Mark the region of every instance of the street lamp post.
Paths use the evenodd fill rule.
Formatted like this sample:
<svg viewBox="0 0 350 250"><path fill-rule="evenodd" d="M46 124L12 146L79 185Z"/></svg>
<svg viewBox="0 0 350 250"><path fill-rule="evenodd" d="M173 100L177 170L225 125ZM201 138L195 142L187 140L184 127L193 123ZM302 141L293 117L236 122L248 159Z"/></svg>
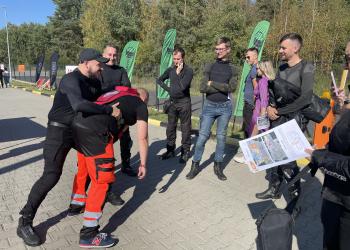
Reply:
<svg viewBox="0 0 350 250"><path fill-rule="evenodd" d="M8 57L9 77L10 85L12 81L12 74L11 63L10 54L9 37L8 31L7 14L5 5L0 7L4 9L5 19L6 36L7 40L7 47Z"/></svg>

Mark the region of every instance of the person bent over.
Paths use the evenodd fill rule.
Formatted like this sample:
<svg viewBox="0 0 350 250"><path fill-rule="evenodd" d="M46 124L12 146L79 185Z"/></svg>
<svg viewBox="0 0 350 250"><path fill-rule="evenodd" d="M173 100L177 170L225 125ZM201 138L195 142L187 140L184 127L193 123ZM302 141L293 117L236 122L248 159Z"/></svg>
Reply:
<svg viewBox="0 0 350 250"><path fill-rule="evenodd" d="M99 224L98 222L102 215L102 211L109 185L115 181L114 169L114 158L113 143L122 136L122 132L132 125L137 124L137 131L140 148L140 154L141 162L138 173L139 179L144 179L146 172L146 163L148 147L147 123L148 115L146 103L148 98L148 93L142 89L138 92L134 89L126 87L116 87L116 90L108 93L98 99L97 104L104 104L108 103L117 104L122 113L122 120L116 120L104 115L96 115L84 117L82 114L78 114L73 123L73 132L78 151L78 172L75 177L73 187L73 191L71 205L80 210L85 209L83 227L80 232L80 239L79 243L80 247L87 248L110 247L116 244L116 240L106 233L99 232ZM87 197L86 194L86 189L88 176L92 182Z"/></svg>

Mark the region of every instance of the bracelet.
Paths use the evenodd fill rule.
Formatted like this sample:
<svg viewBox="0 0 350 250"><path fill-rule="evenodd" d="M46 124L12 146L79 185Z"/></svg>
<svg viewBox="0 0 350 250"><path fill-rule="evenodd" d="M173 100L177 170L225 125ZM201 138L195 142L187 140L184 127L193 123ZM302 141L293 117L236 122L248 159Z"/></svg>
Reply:
<svg viewBox="0 0 350 250"><path fill-rule="evenodd" d="M146 168L144 164L140 164L139 167L141 167Z"/></svg>

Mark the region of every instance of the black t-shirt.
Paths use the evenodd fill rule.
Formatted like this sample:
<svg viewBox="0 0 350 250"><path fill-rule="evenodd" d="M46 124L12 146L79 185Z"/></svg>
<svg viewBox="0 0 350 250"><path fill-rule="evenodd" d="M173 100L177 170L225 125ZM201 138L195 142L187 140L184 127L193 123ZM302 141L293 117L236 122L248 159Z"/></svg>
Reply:
<svg viewBox="0 0 350 250"><path fill-rule="evenodd" d="M86 114L111 114L112 110L111 106L103 106L92 103L100 96L102 92L101 87L99 80L89 78L83 75L79 70L76 70L63 76L58 89L56 93L54 98L53 105L48 115L49 120L69 125L72 123L75 112L82 112Z"/></svg>
<svg viewBox="0 0 350 250"><path fill-rule="evenodd" d="M114 89L115 86L124 86L131 87L131 84L127 74L127 71L122 67L118 65L113 65L111 66L106 64L102 64L101 79L102 84L102 88L104 92L107 92Z"/></svg>
<svg viewBox="0 0 350 250"><path fill-rule="evenodd" d="M72 126L75 143L78 151L88 156L93 156L104 153L106 146L110 139L110 133L114 138L116 140L124 125L132 126L139 120L148 121L148 111L147 106L138 96L122 96L109 105L119 102L118 108L122 111L122 121L118 121L113 117L109 115L99 115L83 116L82 114L78 114L75 118Z"/></svg>

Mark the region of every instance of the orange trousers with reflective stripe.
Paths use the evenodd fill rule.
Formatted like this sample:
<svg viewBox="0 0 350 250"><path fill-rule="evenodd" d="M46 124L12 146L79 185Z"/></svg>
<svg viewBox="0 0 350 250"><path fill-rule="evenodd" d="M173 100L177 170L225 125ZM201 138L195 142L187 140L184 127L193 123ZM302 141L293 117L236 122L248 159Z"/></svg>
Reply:
<svg viewBox="0 0 350 250"><path fill-rule="evenodd" d="M102 208L105 201L107 191L110 183L114 182L115 178L114 171L114 157L113 140L110 140L105 149L105 153L94 156L85 156L81 153L78 152L78 171L74 179L72 199L72 204L77 204L86 202L84 216L84 225L89 227L98 225L98 221L102 214ZM85 191L87 178L89 176L91 180L90 188L86 199L81 197L86 195Z"/></svg>

